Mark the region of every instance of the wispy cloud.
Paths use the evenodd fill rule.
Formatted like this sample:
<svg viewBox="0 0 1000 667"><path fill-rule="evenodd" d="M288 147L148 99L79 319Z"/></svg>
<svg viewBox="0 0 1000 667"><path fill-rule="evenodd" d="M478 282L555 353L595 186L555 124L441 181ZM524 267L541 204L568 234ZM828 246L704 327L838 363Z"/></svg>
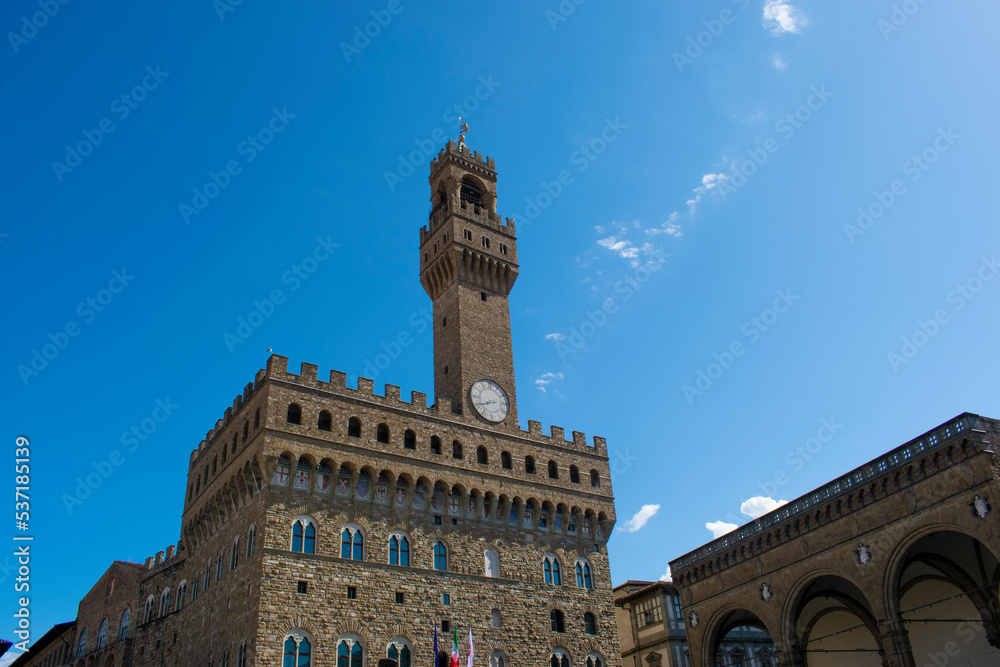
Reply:
<svg viewBox="0 0 1000 667"><path fill-rule="evenodd" d="M551 340L557 342L563 341L566 337L562 334L558 332L554 332L546 335L545 338L547 340Z"/></svg>
<svg viewBox="0 0 1000 667"><path fill-rule="evenodd" d="M658 581L662 581L671 582L672 580L672 574L670 566L668 565L663 575L662 574Z"/></svg>
<svg viewBox="0 0 1000 667"><path fill-rule="evenodd" d="M772 64L774 68L780 71L785 70L787 66L786 62L781 54L775 54L772 59Z"/></svg>
<svg viewBox="0 0 1000 667"><path fill-rule="evenodd" d="M722 182L728 179L727 175L723 173L707 173L702 178L701 185L693 190L696 196L686 202L692 213L695 212L697 206L703 197Z"/></svg>
<svg viewBox="0 0 1000 667"><path fill-rule="evenodd" d="M538 389L543 392L547 392L547 386L555 381L564 379L564 375L561 373L548 372L543 374L535 380L535 384ZM554 335L561 336L561 334L551 334L545 337L550 338ZM553 339L556 340L560 340L563 338Z"/></svg>
<svg viewBox="0 0 1000 667"><path fill-rule="evenodd" d="M679 217L679 213L675 211L669 216L667 220L658 227L653 227L644 230L647 235L655 236L662 234L666 234L675 237L679 237L683 236L681 225L676 224L676 221Z"/></svg>
<svg viewBox="0 0 1000 667"><path fill-rule="evenodd" d="M620 530L627 533L635 533L642 529L654 515L660 510L660 504L647 504L642 506L638 512L627 522L624 525Z"/></svg>
<svg viewBox="0 0 1000 667"><path fill-rule="evenodd" d="M763 11L764 25L775 35L787 33L798 34L807 21L805 15L786 0L766 0Z"/></svg>
<svg viewBox="0 0 1000 667"><path fill-rule="evenodd" d="M736 529L738 526L734 524L719 521L707 523L705 525L708 530L712 532L714 538L718 538Z"/></svg>

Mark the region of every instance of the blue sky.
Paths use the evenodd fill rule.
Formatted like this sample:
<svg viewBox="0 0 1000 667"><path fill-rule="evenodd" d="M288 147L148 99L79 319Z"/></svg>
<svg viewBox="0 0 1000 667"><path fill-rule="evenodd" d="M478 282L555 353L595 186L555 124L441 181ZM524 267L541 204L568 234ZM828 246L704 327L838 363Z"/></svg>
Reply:
<svg viewBox="0 0 1000 667"><path fill-rule="evenodd" d="M511 304L520 417L608 438L620 523L609 543L614 581L660 578L668 562L749 516L793 498L966 410L995 417L1000 238L994 202L998 140L995 30L1000 10L993 2L750 0L693 3L515 2L439 6L416 1L270 4L201 0L162 7L68 4L21 2L3 8L4 170L5 209L0 235L6 364L0 388L10 458L18 434L32 440L32 602L36 632L75 616L75 604L113 559L142 560L177 540L188 455L265 361L268 350L349 374L353 383L386 344L408 331L415 341L373 379L432 393L432 336L419 325L430 303L418 282L418 231L428 212L427 163L462 115L470 122L469 146L497 160L500 214L517 218L521 269ZM243 341L225 337L276 289L283 299ZM66 507L81 477L110 465L110 474L81 503ZM116 463L108 461L131 428L147 431ZM806 458L795 452L822 431L826 442ZM12 614L15 596L8 587L0 602Z"/></svg>

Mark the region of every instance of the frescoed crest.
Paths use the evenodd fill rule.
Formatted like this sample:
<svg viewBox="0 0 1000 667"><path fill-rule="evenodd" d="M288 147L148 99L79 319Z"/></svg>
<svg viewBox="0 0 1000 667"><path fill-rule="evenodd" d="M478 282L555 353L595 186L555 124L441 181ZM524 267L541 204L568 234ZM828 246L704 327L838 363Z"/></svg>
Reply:
<svg viewBox="0 0 1000 667"><path fill-rule="evenodd" d="M273 484L283 486L287 485L289 480L289 466L279 464L276 469L272 481Z"/></svg>
<svg viewBox="0 0 1000 667"><path fill-rule="evenodd" d="M498 506L495 513L494 519L496 523L503 523L503 516L502 507Z"/></svg>
<svg viewBox="0 0 1000 667"><path fill-rule="evenodd" d="M595 533L595 537L598 539L603 539L603 530L600 522L598 522L596 526Z"/></svg>
<svg viewBox="0 0 1000 667"><path fill-rule="evenodd" d="M317 476L316 487L316 491L322 493L329 493L331 489L331 474L327 473L319 473Z"/></svg>
<svg viewBox="0 0 1000 667"><path fill-rule="evenodd" d="M451 515L458 516L460 512L460 500L457 495L449 497L449 512Z"/></svg>
<svg viewBox="0 0 1000 667"><path fill-rule="evenodd" d="M511 507L509 513L509 524L516 527L517 521L517 511L515 507Z"/></svg>
<svg viewBox="0 0 1000 667"><path fill-rule="evenodd" d="M309 472L305 470L296 471L293 488L303 490L308 490L309 478Z"/></svg>
<svg viewBox="0 0 1000 667"><path fill-rule="evenodd" d="M443 496L439 491L432 496L431 501L431 509L436 512L440 511L443 506Z"/></svg>
<svg viewBox="0 0 1000 667"><path fill-rule="evenodd" d="M356 497L360 499L364 500L368 499L371 485L369 480L363 479L359 477L356 488Z"/></svg>
<svg viewBox="0 0 1000 667"><path fill-rule="evenodd" d="M591 534L591 528L589 519L584 519L582 523L582 535L588 538Z"/></svg>
<svg viewBox="0 0 1000 667"><path fill-rule="evenodd" d="M467 501L466 513L466 517L471 519L475 517L475 505L474 501Z"/></svg>
<svg viewBox="0 0 1000 667"><path fill-rule="evenodd" d="M522 523L522 527L528 528L532 526L533 522L533 509L526 509Z"/></svg>
<svg viewBox="0 0 1000 667"><path fill-rule="evenodd" d="M560 532L563 530L563 519L561 515L557 514L554 520L553 527L555 531Z"/></svg>
<svg viewBox="0 0 1000 667"><path fill-rule="evenodd" d="M336 494L339 496L349 496L349 491L350 477L342 476L338 478L336 490Z"/></svg>
<svg viewBox="0 0 1000 667"><path fill-rule="evenodd" d="M401 488L395 491L394 500L394 504L397 506L404 506L406 501L406 491Z"/></svg>
<svg viewBox="0 0 1000 667"><path fill-rule="evenodd" d="M412 507L415 509L421 510L425 507L425 503L426 499L425 494L423 487L418 487L414 492L413 496Z"/></svg>
<svg viewBox="0 0 1000 667"><path fill-rule="evenodd" d="M376 485L375 497L375 501L381 504L387 504L389 499L389 491L387 486L382 484Z"/></svg>

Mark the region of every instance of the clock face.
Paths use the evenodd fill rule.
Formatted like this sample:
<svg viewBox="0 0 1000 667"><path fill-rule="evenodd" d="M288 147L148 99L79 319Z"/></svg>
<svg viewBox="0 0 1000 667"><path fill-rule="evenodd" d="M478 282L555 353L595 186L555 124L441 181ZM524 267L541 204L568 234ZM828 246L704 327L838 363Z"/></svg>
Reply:
<svg viewBox="0 0 1000 667"><path fill-rule="evenodd" d="M502 422L506 417L509 410L509 402L504 390L495 382L483 379L474 383L470 390L472 404L482 417L493 422Z"/></svg>

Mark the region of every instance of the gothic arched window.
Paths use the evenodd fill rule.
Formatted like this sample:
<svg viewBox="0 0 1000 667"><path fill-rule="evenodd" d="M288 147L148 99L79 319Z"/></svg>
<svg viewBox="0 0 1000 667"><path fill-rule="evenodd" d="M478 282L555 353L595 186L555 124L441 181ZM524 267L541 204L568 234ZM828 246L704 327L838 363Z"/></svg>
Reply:
<svg viewBox="0 0 1000 667"><path fill-rule="evenodd" d="M557 557L551 554L544 557L543 564L543 568L544 580L546 584L557 585L561 585L561 567Z"/></svg>
<svg viewBox="0 0 1000 667"><path fill-rule="evenodd" d="M287 423L292 424L301 424L301 407L297 404L293 403L289 405L287 412Z"/></svg>
<svg viewBox="0 0 1000 667"><path fill-rule="evenodd" d="M408 537L402 534L394 534L390 537L389 544L389 564L393 565L410 566L410 545Z"/></svg>
<svg viewBox="0 0 1000 667"><path fill-rule="evenodd" d="M303 634L297 633L291 633L287 635L283 644L283 658L282 667L312 667L313 664L312 659L311 643L309 638Z"/></svg>
<svg viewBox="0 0 1000 667"><path fill-rule="evenodd" d="M359 419L355 417L350 417L348 424L348 437L361 437L361 423Z"/></svg>
<svg viewBox="0 0 1000 667"><path fill-rule="evenodd" d="M343 529L341 536L341 558L361 561L364 560L364 536L360 528L354 525L349 525Z"/></svg>
<svg viewBox="0 0 1000 667"><path fill-rule="evenodd" d="M297 518L293 525L291 549L293 552L311 554L315 554L316 528L314 522L308 518Z"/></svg>

